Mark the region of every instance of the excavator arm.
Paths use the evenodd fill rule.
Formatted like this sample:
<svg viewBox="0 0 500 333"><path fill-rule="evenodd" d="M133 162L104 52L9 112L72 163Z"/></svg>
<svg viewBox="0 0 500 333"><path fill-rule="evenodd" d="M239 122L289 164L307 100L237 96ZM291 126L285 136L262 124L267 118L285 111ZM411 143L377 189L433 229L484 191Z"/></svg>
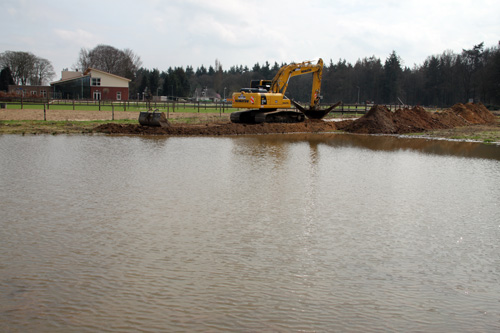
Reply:
<svg viewBox="0 0 500 333"><path fill-rule="evenodd" d="M322 58L316 64L314 64L310 61L306 61L301 63L294 63L281 67L280 69L273 79L271 85L271 92L285 95L289 80L293 77L296 76L312 73L313 75L312 89L310 105L311 108L315 108L319 104L323 65Z"/></svg>

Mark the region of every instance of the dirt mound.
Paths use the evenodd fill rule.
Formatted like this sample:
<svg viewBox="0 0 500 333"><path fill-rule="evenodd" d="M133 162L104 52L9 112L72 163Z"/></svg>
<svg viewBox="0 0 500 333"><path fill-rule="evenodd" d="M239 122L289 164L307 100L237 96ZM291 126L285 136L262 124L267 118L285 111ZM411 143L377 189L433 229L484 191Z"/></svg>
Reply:
<svg viewBox="0 0 500 333"><path fill-rule="evenodd" d="M393 114L385 106L375 105L364 116L354 121L343 128L345 131L350 132L364 134L372 134L377 133L390 134L395 133L396 129L393 119Z"/></svg>
<svg viewBox="0 0 500 333"><path fill-rule="evenodd" d="M307 120L302 123L283 124L281 123L265 123L252 125L231 123L215 123L200 125L174 125L165 128L159 127L149 127L138 125L128 125L109 123L98 126L95 130L96 132L112 134L129 134L152 135L168 135L191 136L201 136L205 135L209 136L230 135L255 134L308 133L312 133L333 131L338 130L334 122L328 122L313 120Z"/></svg>
<svg viewBox="0 0 500 333"><path fill-rule="evenodd" d="M441 127L436 127L430 129L447 129L457 127L466 126L469 124L465 119L458 115L452 110L448 109L441 112L437 112L432 115L432 117L436 119L438 123Z"/></svg>
<svg viewBox="0 0 500 333"><path fill-rule="evenodd" d="M451 107L454 113L462 117L468 122L472 124L483 124L492 123L495 121L495 117L484 105L480 104L467 103L467 104L458 103Z"/></svg>
<svg viewBox="0 0 500 333"><path fill-rule="evenodd" d="M437 113L431 113L426 111L421 107L415 107L411 109L401 109L394 112L389 111L386 107L377 105L373 106L367 114L349 124L344 124L338 127L348 132L366 134L402 134L437 129L444 129L473 124L490 124L495 122L495 116L481 104L475 104L469 103L465 105L461 104L455 105L450 109Z"/></svg>

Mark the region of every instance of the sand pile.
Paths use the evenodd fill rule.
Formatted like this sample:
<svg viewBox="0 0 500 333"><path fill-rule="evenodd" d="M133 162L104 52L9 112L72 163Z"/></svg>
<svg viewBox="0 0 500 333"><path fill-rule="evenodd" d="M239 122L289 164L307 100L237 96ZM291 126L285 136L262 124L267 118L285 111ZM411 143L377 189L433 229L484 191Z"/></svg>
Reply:
<svg viewBox="0 0 500 333"><path fill-rule="evenodd" d="M481 104L456 104L451 108L442 112L430 113L426 111L421 107L415 107L411 109L401 109L394 112L389 111L386 107L377 105L373 106L367 114L357 120L350 123L343 123L338 125L339 129L352 133L373 134L402 134L437 129L445 129L473 124L490 124L495 122L495 116Z"/></svg>

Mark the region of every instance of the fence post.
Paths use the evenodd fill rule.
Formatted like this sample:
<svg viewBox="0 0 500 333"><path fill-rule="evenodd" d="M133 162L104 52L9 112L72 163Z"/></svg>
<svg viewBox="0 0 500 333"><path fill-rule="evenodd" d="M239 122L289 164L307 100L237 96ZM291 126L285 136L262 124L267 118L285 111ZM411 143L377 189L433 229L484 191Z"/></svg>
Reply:
<svg viewBox="0 0 500 333"><path fill-rule="evenodd" d="M46 121L46 106L44 102L44 121Z"/></svg>
<svg viewBox="0 0 500 333"><path fill-rule="evenodd" d="M114 121L114 105L111 101L112 111L112 121Z"/></svg>
<svg viewBox="0 0 500 333"><path fill-rule="evenodd" d="M200 111L200 102L198 99L197 104L198 114Z"/></svg>

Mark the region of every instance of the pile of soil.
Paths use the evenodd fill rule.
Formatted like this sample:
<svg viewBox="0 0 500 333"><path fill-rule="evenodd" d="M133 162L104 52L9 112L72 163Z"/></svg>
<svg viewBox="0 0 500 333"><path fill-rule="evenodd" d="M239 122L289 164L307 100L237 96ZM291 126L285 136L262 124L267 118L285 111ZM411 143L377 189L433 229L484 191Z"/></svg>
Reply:
<svg viewBox="0 0 500 333"><path fill-rule="evenodd" d="M334 122L327 122L315 120L307 120L301 123L284 124L280 123L242 124L232 123L209 123L201 125L172 125L169 127L150 127L138 125L129 125L109 123L98 126L95 131L103 133L114 134L129 134L152 135L184 135L189 136L212 135L235 135L250 134L295 133L300 132L309 133L313 133L333 131L337 130Z"/></svg>
<svg viewBox="0 0 500 333"><path fill-rule="evenodd" d="M475 104L469 103L464 105L460 103L455 105L451 109L454 113L460 116L470 123L473 124L486 124L495 122L495 116L482 104Z"/></svg>
<svg viewBox="0 0 500 333"><path fill-rule="evenodd" d="M438 129L446 129L473 124L491 124L495 123L495 116L481 104L456 104L451 108L441 112L430 113L418 106L411 109L401 109L394 112L389 111L386 107L377 105L373 106L367 114L355 121L338 123L337 127L342 130L353 133L370 134L400 134L420 132Z"/></svg>

